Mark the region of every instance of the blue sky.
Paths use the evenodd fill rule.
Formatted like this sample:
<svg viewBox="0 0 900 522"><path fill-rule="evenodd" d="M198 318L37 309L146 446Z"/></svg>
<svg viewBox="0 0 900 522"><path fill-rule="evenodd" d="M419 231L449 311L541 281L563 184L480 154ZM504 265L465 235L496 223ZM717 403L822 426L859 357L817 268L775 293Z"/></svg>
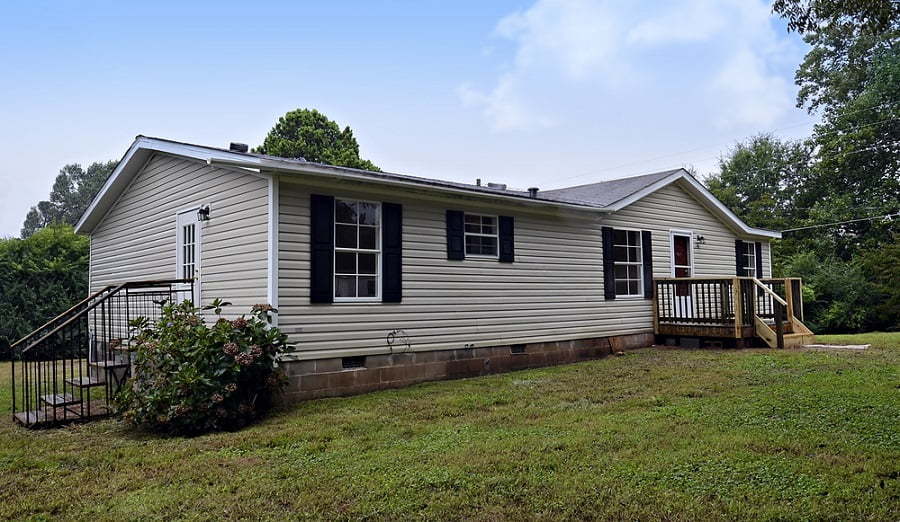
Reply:
<svg viewBox="0 0 900 522"><path fill-rule="evenodd" d="M231 140L257 145L282 113L298 107L314 107L355 131L364 156L386 170L470 182L476 178L548 189L681 166L695 166L702 175L715 171L717 157L739 139L766 130L788 138L806 135L815 119L794 106L793 74L807 47L771 15L768 2L757 0L676 0L649 2L598 0L491 1L241 2L14 2L4 5L0 26L0 148L5 160L0 166L0 236L17 235L28 207L47 197L57 170L66 163L118 159L137 133L223 147Z"/></svg>

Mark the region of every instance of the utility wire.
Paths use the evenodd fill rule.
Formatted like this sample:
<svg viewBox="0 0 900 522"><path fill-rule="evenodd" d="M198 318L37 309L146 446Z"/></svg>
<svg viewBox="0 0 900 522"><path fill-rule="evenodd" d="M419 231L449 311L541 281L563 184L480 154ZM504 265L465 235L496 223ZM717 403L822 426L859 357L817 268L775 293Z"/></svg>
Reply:
<svg viewBox="0 0 900 522"><path fill-rule="evenodd" d="M900 217L900 213L894 213L896 214L879 215L844 221L823 224L800 227L782 230L783 233L818 228L840 225L877 219L891 220L895 217Z"/></svg>
<svg viewBox="0 0 900 522"><path fill-rule="evenodd" d="M689 149L684 151L667 154L646 159L622 164L611 167L591 171L559 179L562 181L568 180L617 169L628 166L640 164L690 153L715 147L719 147L732 142L736 140L730 140L727 142L721 142L717 144ZM840 132L848 133L853 131L883 123L900 119L896 117L886 119L862 125L848 129L837 129L827 132L818 134L818 136L825 136ZM844 114L845 116L865 111L891 107L900 104L900 100L853 111ZM811 124L818 125L814 122L803 122L773 129L766 132L771 134L783 130ZM710 159L714 159L719 156L715 156L707 158L703 158L699 161ZM746 136L742 139L747 139L760 133Z"/></svg>

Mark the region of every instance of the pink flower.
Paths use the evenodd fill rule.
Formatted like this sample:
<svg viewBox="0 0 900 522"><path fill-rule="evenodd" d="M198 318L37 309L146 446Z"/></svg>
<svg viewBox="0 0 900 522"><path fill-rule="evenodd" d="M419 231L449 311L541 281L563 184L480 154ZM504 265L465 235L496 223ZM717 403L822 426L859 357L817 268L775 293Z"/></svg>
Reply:
<svg viewBox="0 0 900 522"><path fill-rule="evenodd" d="M255 356L258 356L262 354L262 350L260 346L256 345L252 345L250 348L250 353Z"/></svg>
<svg viewBox="0 0 900 522"><path fill-rule="evenodd" d="M230 393L232 393L236 391L238 386L234 383L230 383L225 386L225 390Z"/></svg>
<svg viewBox="0 0 900 522"><path fill-rule="evenodd" d="M241 365L246 366L250 365L255 361L256 357L249 353L239 353L235 358L236 362Z"/></svg>
<svg viewBox="0 0 900 522"><path fill-rule="evenodd" d="M251 311L256 312L266 312L274 310L274 309L271 305L267 304L257 304L252 306Z"/></svg>
<svg viewBox="0 0 900 522"><path fill-rule="evenodd" d="M245 328L249 324L247 320L243 317L239 317L239 318L233 320L231 323L234 328L240 329Z"/></svg>
<svg viewBox="0 0 900 522"><path fill-rule="evenodd" d="M214 393L211 397L211 401L215 403L219 403L223 401L225 397L218 393Z"/></svg>
<svg viewBox="0 0 900 522"><path fill-rule="evenodd" d="M240 350L238 345L233 342L228 342L223 347L223 352L228 355L233 356L239 353Z"/></svg>

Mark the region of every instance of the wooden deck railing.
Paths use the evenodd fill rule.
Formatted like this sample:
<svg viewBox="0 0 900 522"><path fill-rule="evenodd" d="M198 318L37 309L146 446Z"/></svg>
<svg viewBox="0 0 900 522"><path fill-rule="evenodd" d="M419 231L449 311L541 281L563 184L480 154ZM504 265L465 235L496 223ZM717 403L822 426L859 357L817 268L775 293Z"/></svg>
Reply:
<svg viewBox="0 0 900 522"><path fill-rule="evenodd" d="M761 329L768 328L771 320L777 336L779 346L783 346L782 336L786 333L791 333L796 325L802 326L802 281L798 278L767 278L737 277L715 278L696 277L692 278L654 278L654 329L657 334L670 335L744 339L765 334Z"/></svg>

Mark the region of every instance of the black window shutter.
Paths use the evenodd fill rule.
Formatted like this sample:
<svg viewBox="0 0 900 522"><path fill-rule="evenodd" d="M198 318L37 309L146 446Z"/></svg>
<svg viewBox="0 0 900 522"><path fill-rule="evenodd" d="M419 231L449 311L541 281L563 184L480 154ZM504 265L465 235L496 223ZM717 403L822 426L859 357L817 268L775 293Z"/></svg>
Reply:
<svg viewBox="0 0 900 522"><path fill-rule="evenodd" d="M514 218L509 216L499 216L498 225L499 247L499 262L514 262L515 253L514 250Z"/></svg>
<svg viewBox="0 0 900 522"><path fill-rule="evenodd" d="M745 253L745 243L741 240L735 240L735 249L736 271L736 276L746 276L745 265L746 260Z"/></svg>
<svg viewBox="0 0 900 522"><path fill-rule="evenodd" d="M383 246L382 261L382 302L401 302L402 298L402 205L384 202L382 207Z"/></svg>
<svg viewBox="0 0 900 522"><path fill-rule="evenodd" d="M761 242L755 242L755 251L756 273L756 277L760 278L764 277L763 273L762 262L762 249Z"/></svg>
<svg viewBox="0 0 900 522"><path fill-rule="evenodd" d="M615 287L615 274L613 246L614 242L614 235L612 227L601 227L602 243L603 266L604 276L604 293L605 299L614 300L616 296Z"/></svg>
<svg viewBox="0 0 900 522"><path fill-rule="evenodd" d="M641 237L642 251L643 273L644 298L653 298L653 276L652 253L652 240L650 231L641 231Z"/></svg>
<svg viewBox="0 0 900 522"><path fill-rule="evenodd" d="M461 260L465 259L464 231L464 214L462 211L446 210L447 259L452 260Z"/></svg>
<svg viewBox="0 0 900 522"><path fill-rule="evenodd" d="M310 303L333 303L333 295L334 217L334 197L312 194L311 201L310 247L311 253L310 288Z"/></svg>

